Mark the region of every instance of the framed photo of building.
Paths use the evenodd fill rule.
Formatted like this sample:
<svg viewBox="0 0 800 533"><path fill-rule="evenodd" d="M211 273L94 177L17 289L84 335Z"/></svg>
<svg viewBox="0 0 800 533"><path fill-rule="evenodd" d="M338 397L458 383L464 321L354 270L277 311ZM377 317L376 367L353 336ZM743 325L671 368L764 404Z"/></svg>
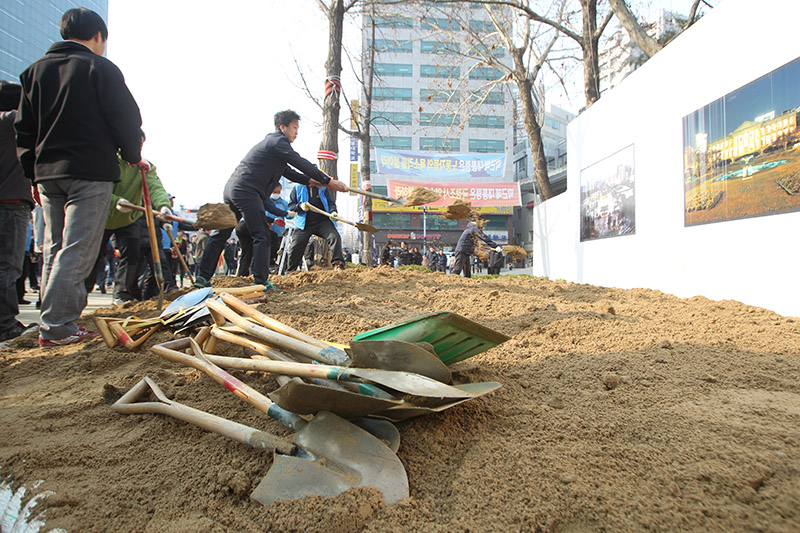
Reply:
<svg viewBox="0 0 800 533"><path fill-rule="evenodd" d="M632 234L635 234L635 185L634 162L634 145L630 145L580 171L580 242Z"/></svg>
<svg viewBox="0 0 800 533"><path fill-rule="evenodd" d="M800 109L800 57L792 62L763 76L684 117L683 123L684 195L684 218L686 226L783 213L800 210L800 131L797 126Z"/></svg>

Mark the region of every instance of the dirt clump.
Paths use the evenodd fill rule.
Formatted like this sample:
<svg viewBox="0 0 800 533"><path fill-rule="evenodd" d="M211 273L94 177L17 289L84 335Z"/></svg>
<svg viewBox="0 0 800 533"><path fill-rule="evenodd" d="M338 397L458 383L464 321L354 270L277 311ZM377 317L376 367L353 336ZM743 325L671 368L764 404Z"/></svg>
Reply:
<svg viewBox="0 0 800 533"><path fill-rule="evenodd" d="M38 489L55 492L44 502L48 528L62 527L69 531L645 531L800 531L800 320L732 301L713 301L700 296L682 299L649 289L625 290L515 276L484 279L383 268L313 271L272 278L283 295L258 309L317 338L345 344L358 333L438 310L450 310L511 337L506 343L452 366L455 381L500 381L504 386L491 394L436 414L397 423L402 439L398 455L408 473L410 497L389 507L374 488L352 489L334 498L311 497L265 507L249 499L249 494L269 469L273 453L256 450L180 421L159 415L119 415L108 405L147 374L175 401L281 436L289 432L199 372L156 357L148 348L173 336L159 331L139 352L107 347L100 339L47 351L23 344L0 352L0 476L19 486L44 481ZM253 372L232 372L239 379L265 394L278 388L274 376ZM134 307L140 318L157 315L153 301ZM241 355L241 349L220 342L220 354ZM114 307L99 314L131 311Z"/></svg>
<svg viewBox="0 0 800 533"><path fill-rule="evenodd" d="M469 217L472 213L471 202L465 202L461 200L455 200L452 205L447 206L446 212L443 216L447 219L452 220L460 220Z"/></svg>
<svg viewBox="0 0 800 533"><path fill-rule="evenodd" d="M238 222L235 215L227 204L221 203L207 203L200 207L197 213L196 227L208 230L225 229L235 227Z"/></svg>
<svg viewBox="0 0 800 533"><path fill-rule="evenodd" d="M423 187L414 187L408 197L405 205L410 206L419 206L434 202L441 198L440 194L430 189Z"/></svg>

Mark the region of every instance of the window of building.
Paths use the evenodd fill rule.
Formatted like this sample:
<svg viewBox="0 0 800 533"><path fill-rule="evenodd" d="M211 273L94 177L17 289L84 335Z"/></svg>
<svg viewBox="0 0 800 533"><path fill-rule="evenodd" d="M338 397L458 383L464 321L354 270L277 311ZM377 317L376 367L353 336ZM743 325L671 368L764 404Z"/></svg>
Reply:
<svg viewBox="0 0 800 533"><path fill-rule="evenodd" d="M500 129L504 128L504 116L486 115L475 115L470 118L469 126L476 128L487 128Z"/></svg>
<svg viewBox="0 0 800 533"><path fill-rule="evenodd" d="M491 230L498 231L502 231L507 230L508 226L507 227L508 216L502 215L483 215L484 223L484 231Z"/></svg>
<svg viewBox="0 0 800 533"><path fill-rule="evenodd" d="M527 156L522 158L514 162L514 176L516 181L527 178Z"/></svg>
<svg viewBox="0 0 800 533"><path fill-rule="evenodd" d="M412 125L412 112L381 112L373 111L371 119L372 124L377 124L384 125L382 124L397 125Z"/></svg>
<svg viewBox="0 0 800 533"><path fill-rule="evenodd" d="M482 91L484 92L479 91L473 92L469 95L472 101L480 102L486 104L500 104L504 103L504 92L501 90L497 91Z"/></svg>
<svg viewBox="0 0 800 533"><path fill-rule="evenodd" d="M505 151L504 140L469 139L469 152L488 153L502 153Z"/></svg>
<svg viewBox="0 0 800 533"><path fill-rule="evenodd" d="M422 151L428 151L451 152L460 150L460 139L447 139L443 138L421 137L419 148Z"/></svg>
<svg viewBox="0 0 800 533"><path fill-rule="evenodd" d="M470 79L481 80L497 80L503 77L503 73L497 69L490 67L476 67L470 71L469 76Z"/></svg>
<svg viewBox="0 0 800 533"><path fill-rule="evenodd" d="M442 216L433 215L429 212L426 216L426 225L429 232L432 230L449 230L454 231L458 229L458 220L449 220Z"/></svg>
<svg viewBox="0 0 800 533"><path fill-rule="evenodd" d="M458 99L458 90L442 90L420 89L420 99L424 101L444 102Z"/></svg>
<svg viewBox="0 0 800 533"><path fill-rule="evenodd" d="M431 41L421 41L421 52L424 54L428 53L431 54L443 54L452 52L457 53L460 51L460 47L459 43L455 42Z"/></svg>
<svg viewBox="0 0 800 533"><path fill-rule="evenodd" d="M371 139L371 143L374 147L379 148L402 150L410 150L412 143L412 137L392 137L386 136L382 137L374 136Z"/></svg>
<svg viewBox="0 0 800 533"><path fill-rule="evenodd" d="M484 44L477 44L471 48L469 53L475 55L480 55L498 57L503 57L505 54L505 49L498 45L494 45L488 46Z"/></svg>
<svg viewBox="0 0 800 533"><path fill-rule="evenodd" d="M421 22L421 28L424 30L438 30L461 31L461 26L455 19L442 18L424 17Z"/></svg>
<svg viewBox="0 0 800 533"><path fill-rule="evenodd" d="M377 174L377 163L374 159L370 159L369 165L370 167L370 173L373 174Z"/></svg>
<svg viewBox="0 0 800 533"><path fill-rule="evenodd" d="M425 126L450 126L456 123L458 118L456 114L430 113L420 113L420 125Z"/></svg>
<svg viewBox="0 0 800 533"><path fill-rule="evenodd" d="M412 217L412 213L397 213L373 212L372 217L372 222L375 227L379 229L413 229L411 223Z"/></svg>
<svg viewBox="0 0 800 533"><path fill-rule="evenodd" d="M412 101L412 89L410 88L377 87L373 89L373 99L377 100L408 101Z"/></svg>
<svg viewBox="0 0 800 533"><path fill-rule="evenodd" d="M545 117L545 125L549 127L560 131L561 127L561 122L549 117Z"/></svg>
<svg viewBox="0 0 800 533"><path fill-rule="evenodd" d="M493 23L489 20L470 20L469 25L470 30L476 33L481 34L494 32L496 29Z"/></svg>
<svg viewBox="0 0 800 533"><path fill-rule="evenodd" d="M413 68L412 64L381 63L376 63L374 66L374 71L376 75L386 77L411 77L413 74Z"/></svg>
<svg viewBox="0 0 800 533"><path fill-rule="evenodd" d="M374 18L374 23L375 27L386 27L395 29L398 28L413 28L413 19L409 17L397 16L378 16Z"/></svg>
<svg viewBox="0 0 800 533"><path fill-rule="evenodd" d="M420 76L430 78L458 78L460 75L460 67L458 66L425 65L420 65Z"/></svg>
<svg viewBox="0 0 800 533"><path fill-rule="evenodd" d="M385 39L376 39L374 42L374 51L379 52L411 53L413 52L413 41L401 41Z"/></svg>

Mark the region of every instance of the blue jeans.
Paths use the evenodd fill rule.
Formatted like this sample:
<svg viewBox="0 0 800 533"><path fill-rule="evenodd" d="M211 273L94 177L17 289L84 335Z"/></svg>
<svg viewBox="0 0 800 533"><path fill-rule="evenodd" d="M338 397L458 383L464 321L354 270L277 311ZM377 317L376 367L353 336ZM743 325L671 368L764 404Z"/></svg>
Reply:
<svg viewBox="0 0 800 533"><path fill-rule="evenodd" d="M43 250L43 267L41 287L41 319L40 334L45 340L60 339L74 334L78 330L77 321L87 303L87 292L84 282L92 270L101 245L105 223L111 201L113 183L73 179L57 179L38 183L45 222L45 236Z"/></svg>
<svg viewBox="0 0 800 533"><path fill-rule="evenodd" d="M17 204L0 204L0 226L3 230L3 238L0 238L0 333L17 325L16 317L19 312L16 284L18 278L22 275L26 238L31 219L31 206L25 202Z"/></svg>

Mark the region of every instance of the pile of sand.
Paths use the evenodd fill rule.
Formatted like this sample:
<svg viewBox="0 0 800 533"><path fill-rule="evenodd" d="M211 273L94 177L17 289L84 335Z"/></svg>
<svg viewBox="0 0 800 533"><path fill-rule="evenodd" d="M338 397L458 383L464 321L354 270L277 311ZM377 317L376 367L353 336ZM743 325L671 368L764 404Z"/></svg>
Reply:
<svg viewBox="0 0 800 533"><path fill-rule="evenodd" d="M271 455L161 415L117 415L107 405L148 374L176 401L282 436L287 431L197 371L169 363L146 350L134 353L105 347L102 341L45 351L26 345L0 353L0 473L20 485L45 480L39 490L56 491L47 501L47 526L76 531L512 531L642 531L800 531L800 324L797 319L730 301L711 301L701 297L681 299L651 290L623 290L511 276L485 280L384 268L341 271L311 271L273 279L284 295L260 309L318 338L347 343L355 334L436 310L450 310L513 337L510 341L452 367L456 381L500 381L503 389L438 414L398 423L403 440L398 455L408 472L410 498L388 507L373 489L352 490L332 499L310 498L263 507L247 497L271 464ZM272 376L235 371L236 377L265 393L278 387ZM135 308L140 317L156 315L153 301ZM168 339L163 332L147 345Z"/></svg>

